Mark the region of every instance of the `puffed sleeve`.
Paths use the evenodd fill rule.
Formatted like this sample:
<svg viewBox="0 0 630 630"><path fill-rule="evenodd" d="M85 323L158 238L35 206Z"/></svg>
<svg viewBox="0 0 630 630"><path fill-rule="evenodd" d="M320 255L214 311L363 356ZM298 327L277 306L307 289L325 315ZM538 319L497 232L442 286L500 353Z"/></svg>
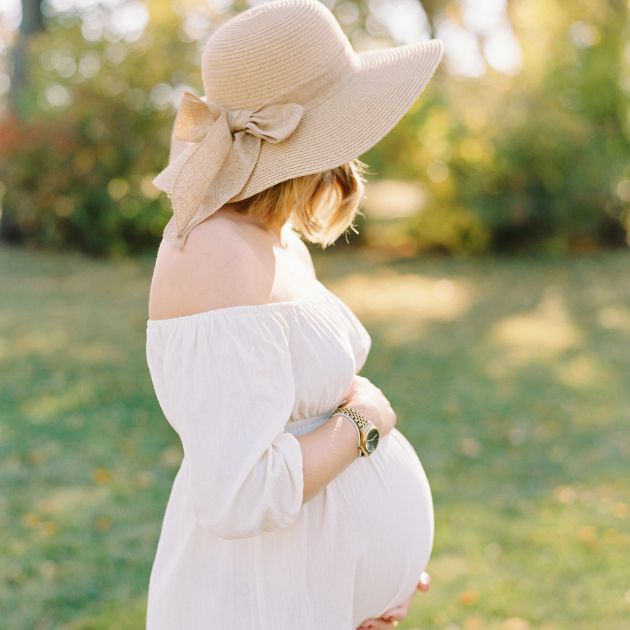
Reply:
<svg viewBox="0 0 630 630"><path fill-rule="evenodd" d="M168 326L157 326L148 333L161 335L162 407L181 439L184 455L182 464L195 517L199 524L216 535L225 538L241 538L290 526L297 518L302 506L304 485L302 451L297 437L284 430L294 404L295 390L286 319L279 310L235 307L167 320Z"/></svg>

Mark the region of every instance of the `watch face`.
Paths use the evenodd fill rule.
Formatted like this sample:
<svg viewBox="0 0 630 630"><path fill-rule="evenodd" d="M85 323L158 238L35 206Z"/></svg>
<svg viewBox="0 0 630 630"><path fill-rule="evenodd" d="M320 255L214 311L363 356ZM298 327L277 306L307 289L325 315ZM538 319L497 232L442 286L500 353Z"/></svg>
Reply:
<svg viewBox="0 0 630 630"><path fill-rule="evenodd" d="M373 427L367 433L365 442L366 450L370 453L374 452L378 444L379 440L379 433L377 428Z"/></svg>

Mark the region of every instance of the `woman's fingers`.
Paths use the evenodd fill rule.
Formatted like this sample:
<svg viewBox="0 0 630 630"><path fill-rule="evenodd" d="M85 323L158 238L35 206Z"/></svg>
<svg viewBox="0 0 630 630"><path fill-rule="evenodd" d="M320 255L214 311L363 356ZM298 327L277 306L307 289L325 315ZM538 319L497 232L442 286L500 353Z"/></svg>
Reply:
<svg viewBox="0 0 630 630"><path fill-rule="evenodd" d="M427 572L423 572L421 575L420 580L417 587L419 591L425 592L429 590L430 586L430 576Z"/></svg>
<svg viewBox="0 0 630 630"><path fill-rule="evenodd" d="M410 599L403 604L390 609L384 613L380 618L373 618L365 620L357 630L381 630L395 628L399 621L405 618L408 614L410 606L414 596L412 595ZM428 572L422 572L419 583L417 585L417 591L426 592L430 589L430 576Z"/></svg>
<svg viewBox="0 0 630 630"><path fill-rule="evenodd" d="M390 609L380 616L382 620L389 621L395 620L399 621L405 618L408 614L410 605L412 598L410 598L407 602L403 604Z"/></svg>
<svg viewBox="0 0 630 630"><path fill-rule="evenodd" d="M394 621L388 622L380 618L365 620L363 623L357 630L390 630L394 628L398 625L398 621Z"/></svg>
<svg viewBox="0 0 630 630"><path fill-rule="evenodd" d="M380 617L387 620L391 618L396 619L402 619L408 614L410 606L414 596L413 594L408 601L403 604L388 610ZM417 585L417 590L424 592L428 591L430 587L430 577L427 572L423 572Z"/></svg>

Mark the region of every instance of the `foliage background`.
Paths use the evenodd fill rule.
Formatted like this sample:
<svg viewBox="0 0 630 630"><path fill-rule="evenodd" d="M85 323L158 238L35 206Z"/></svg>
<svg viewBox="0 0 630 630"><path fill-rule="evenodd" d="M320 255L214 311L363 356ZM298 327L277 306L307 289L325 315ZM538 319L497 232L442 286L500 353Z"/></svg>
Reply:
<svg viewBox="0 0 630 630"><path fill-rule="evenodd" d="M440 36L447 45L447 56L428 89L392 133L363 157L371 165L374 180L412 181L423 193L422 200L387 227L391 245L413 251L443 251L467 254L540 248L552 251L582 251L626 245L629 222L630 190L630 44L627 2L619 0L577 1L569 5L559 0L491 0L481 14L472 1L406 2L399 0L361 2L330 3L357 50L401 44L414 38L400 29L403 19L424 20L424 37ZM14 240L57 249L74 248L97 255L119 255L152 249L170 215L169 200L152 186L151 179L165 165L173 116L184 88L203 93L197 64L205 38L218 24L247 5L155 0L149 3L113 2L96 4L87 9L48 10L47 30L28 40L30 82L20 94L15 112L6 106L0 119L0 187L5 224ZM370 206L368 194L366 240L383 244L379 208ZM462 70L462 57L478 60ZM125 17L136 29L123 29ZM11 68L6 47L4 65ZM414 37L423 37L420 26Z"/></svg>

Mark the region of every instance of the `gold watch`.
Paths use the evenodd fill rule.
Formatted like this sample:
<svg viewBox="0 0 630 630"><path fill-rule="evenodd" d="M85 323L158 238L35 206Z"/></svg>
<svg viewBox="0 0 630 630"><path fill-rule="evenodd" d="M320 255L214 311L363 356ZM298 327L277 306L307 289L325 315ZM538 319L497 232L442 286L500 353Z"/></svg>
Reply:
<svg viewBox="0 0 630 630"><path fill-rule="evenodd" d="M358 447L360 456L369 456L375 451L378 444L380 435L377 427L368 419L357 411L357 410L345 405L345 401L336 408L332 415L340 414L353 422L357 429L359 438Z"/></svg>

